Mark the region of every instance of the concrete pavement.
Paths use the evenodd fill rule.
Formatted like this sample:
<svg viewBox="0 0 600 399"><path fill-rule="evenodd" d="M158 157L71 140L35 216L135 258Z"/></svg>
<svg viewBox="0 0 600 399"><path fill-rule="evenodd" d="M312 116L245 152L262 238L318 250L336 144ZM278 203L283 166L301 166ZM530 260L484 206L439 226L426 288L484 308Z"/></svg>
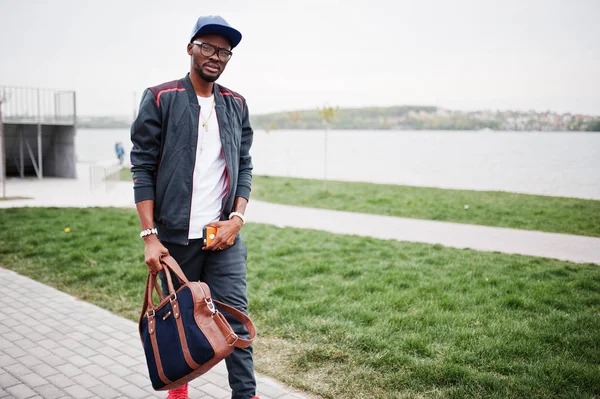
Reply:
<svg viewBox="0 0 600 399"><path fill-rule="evenodd" d="M0 319L0 398L74 398L78 399L97 398L166 398L166 392L156 392L152 390L136 323L117 316L105 310L8 270L0 269L0 305L2 312ZM224 361L208 373L190 382L189 398L224 399L231 396ZM258 395L263 399L301 399L307 397L286 387L273 379L257 375Z"/></svg>

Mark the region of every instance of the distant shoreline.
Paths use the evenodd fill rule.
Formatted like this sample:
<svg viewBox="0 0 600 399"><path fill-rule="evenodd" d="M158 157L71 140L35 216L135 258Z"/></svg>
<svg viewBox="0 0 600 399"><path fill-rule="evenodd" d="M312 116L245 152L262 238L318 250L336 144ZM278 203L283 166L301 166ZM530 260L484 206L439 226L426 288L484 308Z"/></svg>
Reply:
<svg viewBox="0 0 600 399"><path fill-rule="evenodd" d="M395 107L327 108L331 112L327 125L332 130L412 130L469 131L489 130L499 131L600 131L600 116L552 112L520 111L494 111L488 110L468 112L448 110L433 106L393 106ZM253 128L269 131L278 130L324 130L323 113L316 109L252 115L250 119ZM131 124L131 116L116 117L112 116L95 117L91 116L79 116L77 127L82 128L129 128Z"/></svg>
<svg viewBox="0 0 600 399"><path fill-rule="evenodd" d="M339 131L343 130L350 131L366 131L370 130L379 131L394 131L398 132L419 131L428 132L426 131L453 132L470 131L474 132L487 133L518 132L519 133L575 133L600 133L600 131L576 130L505 130L483 129L443 129L421 128L391 128L371 127L373 128L357 127L337 128L331 127L330 131ZM77 129L103 129L107 130L126 129L130 129L131 124L113 125L109 126L103 125L83 124L85 125L76 125ZM275 128L268 128L252 126L255 131L262 130L268 133L272 132L293 130L312 131L323 131L325 127L315 128L303 128L297 127Z"/></svg>

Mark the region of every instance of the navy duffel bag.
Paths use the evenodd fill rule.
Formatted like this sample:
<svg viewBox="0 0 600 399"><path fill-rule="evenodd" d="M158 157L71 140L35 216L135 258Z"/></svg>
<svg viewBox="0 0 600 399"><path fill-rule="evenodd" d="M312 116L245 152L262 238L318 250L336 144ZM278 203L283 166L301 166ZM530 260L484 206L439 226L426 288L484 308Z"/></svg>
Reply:
<svg viewBox="0 0 600 399"><path fill-rule="evenodd" d="M189 282L173 257L168 256L161 259L168 285L169 293L168 297L163 296L158 286L156 275L149 273L146 286L142 313L139 324L139 330L146 357L150 379L155 390L168 390L177 388L208 371L220 361L232 353L235 347L244 348L250 346L256 334L255 326L248 316L233 307L212 299L208 285L202 282ZM242 322L248 330L250 338L246 339L237 336L217 307ZM175 291L169 269L183 283L179 289ZM154 307L152 297L153 289L159 293L160 303Z"/></svg>

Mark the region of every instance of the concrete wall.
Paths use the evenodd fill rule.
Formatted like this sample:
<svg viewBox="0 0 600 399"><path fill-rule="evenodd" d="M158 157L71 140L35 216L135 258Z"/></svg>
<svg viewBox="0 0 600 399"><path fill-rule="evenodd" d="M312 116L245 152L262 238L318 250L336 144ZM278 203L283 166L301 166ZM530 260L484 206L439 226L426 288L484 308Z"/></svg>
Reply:
<svg viewBox="0 0 600 399"><path fill-rule="evenodd" d="M42 125L42 173L44 177L59 177L76 178L75 157L75 126ZM25 177L37 177L36 172L30 157L28 149L25 143L29 144L36 162L38 162L38 126L25 124L5 124L4 128L6 140L6 156L7 176L20 176L18 164L21 165L21 137L23 141L22 152Z"/></svg>

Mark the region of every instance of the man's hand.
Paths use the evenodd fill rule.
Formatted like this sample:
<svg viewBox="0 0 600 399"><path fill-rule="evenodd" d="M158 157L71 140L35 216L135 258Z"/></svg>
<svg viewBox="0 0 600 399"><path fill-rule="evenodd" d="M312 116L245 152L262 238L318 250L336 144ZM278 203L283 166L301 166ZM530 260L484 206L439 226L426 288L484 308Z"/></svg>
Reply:
<svg viewBox="0 0 600 399"><path fill-rule="evenodd" d="M147 265L150 273L154 274L158 274L163 268L159 259L163 256L168 256L169 252L158 239L158 237L154 234L145 237L145 262Z"/></svg>
<svg viewBox="0 0 600 399"><path fill-rule="evenodd" d="M241 219L237 217L233 217L231 220L215 222L205 225L208 227L217 227L217 233L215 238L210 245L203 247L203 250L218 251L231 247L235 243L235 239L237 234L241 228L243 223Z"/></svg>

